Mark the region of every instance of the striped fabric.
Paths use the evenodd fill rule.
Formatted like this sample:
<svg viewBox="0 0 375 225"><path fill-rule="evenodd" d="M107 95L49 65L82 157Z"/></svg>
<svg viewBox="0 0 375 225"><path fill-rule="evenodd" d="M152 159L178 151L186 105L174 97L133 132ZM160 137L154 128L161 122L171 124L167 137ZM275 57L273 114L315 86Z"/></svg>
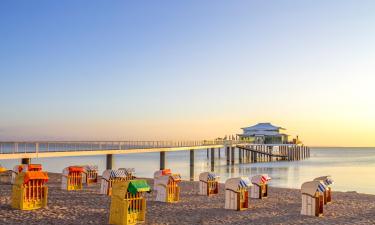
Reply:
<svg viewBox="0 0 375 225"><path fill-rule="evenodd" d="M121 177L126 178L127 176L126 172L123 170L111 170L110 175L109 179L110 178L114 178Z"/></svg>
<svg viewBox="0 0 375 225"><path fill-rule="evenodd" d="M135 172L135 168L119 168L119 170L121 170L125 171L127 175L133 175Z"/></svg>
<svg viewBox="0 0 375 225"><path fill-rule="evenodd" d="M265 175L261 177L261 179L262 183L266 183L267 181L271 180L271 177L267 176L269 175Z"/></svg>
<svg viewBox="0 0 375 225"><path fill-rule="evenodd" d="M83 168L87 171L97 171L98 170L98 166L96 165L87 165Z"/></svg>
<svg viewBox="0 0 375 225"><path fill-rule="evenodd" d="M208 173L208 180L217 180L215 179L219 178L219 176L213 173Z"/></svg>
<svg viewBox="0 0 375 225"><path fill-rule="evenodd" d="M327 178L324 182L325 185L328 186L332 184L333 184L333 180L329 178Z"/></svg>
<svg viewBox="0 0 375 225"><path fill-rule="evenodd" d="M241 179L238 186L240 188L246 188L251 186L249 181L247 180L245 180Z"/></svg>
<svg viewBox="0 0 375 225"><path fill-rule="evenodd" d="M325 192L326 188L324 184L319 184L318 189L319 192Z"/></svg>

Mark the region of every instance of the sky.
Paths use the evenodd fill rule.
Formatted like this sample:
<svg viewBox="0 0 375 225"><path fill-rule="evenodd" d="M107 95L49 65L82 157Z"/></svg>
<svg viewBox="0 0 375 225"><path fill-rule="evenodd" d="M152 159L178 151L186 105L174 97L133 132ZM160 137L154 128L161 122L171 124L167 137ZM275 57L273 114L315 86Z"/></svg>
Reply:
<svg viewBox="0 0 375 225"><path fill-rule="evenodd" d="M375 146L375 2L362 0L269 1L226 1L222 0L190 1L93 1L83 0L49 1L45 0L29 1L4 1L0 2L0 140L193 140L210 139L230 134L242 133L240 128L262 122L269 122L286 128L288 133L293 136L298 135L305 144L312 146Z"/></svg>

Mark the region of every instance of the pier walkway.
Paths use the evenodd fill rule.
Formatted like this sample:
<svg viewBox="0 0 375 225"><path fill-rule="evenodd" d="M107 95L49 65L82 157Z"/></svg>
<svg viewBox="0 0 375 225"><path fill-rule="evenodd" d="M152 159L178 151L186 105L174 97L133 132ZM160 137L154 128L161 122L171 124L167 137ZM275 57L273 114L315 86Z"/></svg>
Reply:
<svg viewBox="0 0 375 225"><path fill-rule="evenodd" d="M21 163L25 164L29 164L32 158L58 157L73 156L106 155L106 169L112 169L113 165L113 156L117 154L145 153L156 152L160 152L160 169L165 169L165 156L166 152L175 151L190 151L190 175L194 176L194 151L197 150L207 149L207 157L210 158L211 166L211 170L214 171L215 161L215 150L217 150L218 157L220 158L220 149L224 148L228 164L234 165L236 156L238 157L238 163L251 163L278 160L300 160L309 157L310 151L308 147L291 144L269 145L250 144L244 141L236 140L204 140L202 141L60 141L18 142L0 142L0 160L15 159L21 159ZM234 154L236 149L238 149L238 154Z"/></svg>

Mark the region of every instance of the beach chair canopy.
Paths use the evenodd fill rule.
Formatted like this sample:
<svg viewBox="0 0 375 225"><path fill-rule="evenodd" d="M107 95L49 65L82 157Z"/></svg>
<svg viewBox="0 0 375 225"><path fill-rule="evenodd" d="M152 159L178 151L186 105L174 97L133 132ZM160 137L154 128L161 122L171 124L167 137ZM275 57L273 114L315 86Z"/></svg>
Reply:
<svg viewBox="0 0 375 225"><path fill-rule="evenodd" d="M151 189L146 180L131 180L133 181L129 181L128 190L129 193L135 194L139 192L147 192L151 190Z"/></svg>
<svg viewBox="0 0 375 225"><path fill-rule="evenodd" d="M172 174L174 175L169 175L161 176L157 178L154 179L157 179L158 183L165 185L167 185L171 182L170 181L176 182L180 182L181 180L181 176L178 174Z"/></svg>
<svg viewBox="0 0 375 225"><path fill-rule="evenodd" d="M320 181L310 181L302 184L301 188L301 192L302 194L306 194L311 196L315 196L316 192L318 192L323 193L326 189L325 185Z"/></svg>
<svg viewBox="0 0 375 225"><path fill-rule="evenodd" d="M28 170L29 171L42 171L42 165L40 164L29 164L28 166L27 164Z"/></svg>
<svg viewBox="0 0 375 225"><path fill-rule="evenodd" d="M169 169L165 169L163 170L159 170L154 173L154 178L157 178L158 177L172 174L171 170Z"/></svg>
<svg viewBox="0 0 375 225"><path fill-rule="evenodd" d="M259 185L265 184L269 181L271 180L271 176L270 178L267 174L263 174L261 175L257 175L252 177L251 179L251 183Z"/></svg>
<svg viewBox="0 0 375 225"><path fill-rule="evenodd" d="M151 190L151 189L146 180L132 180L130 181L121 181L117 183L113 184L112 193L112 197L118 197L122 199L125 198L126 194L129 193L135 194L141 192L146 192Z"/></svg>
<svg viewBox="0 0 375 225"><path fill-rule="evenodd" d="M333 178L332 180L331 176L320 176L322 177L318 177L313 180L316 181L320 181L324 183L324 185L328 186L334 183Z"/></svg>
<svg viewBox="0 0 375 225"><path fill-rule="evenodd" d="M15 181L15 185L20 185L28 183L31 180L40 180L44 183L45 183L49 180L48 175L46 172L36 171L28 171L26 172L22 172L18 174Z"/></svg>
<svg viewBox="0 0 375 225"><path fill-rule="evenodd" d="M83 168L83 172L88 173L86 172L93 171L98 171L98 166L96 165L86 165L82 166Z"/></svg>
<svg viewBox="0 0 375 225"><path fill-rule="evenodd" d="M69 172L70 173L77 172L82 173L84 170L85 169L81 166L71 166L67 167L67 168Z"/></svg>
<svg viewBox="0 0 375 225"><path fill-rule="evenodd" d="M133 175L135 172L135 168L119 168L119 170L121 170L126 171L124 172L128 175Z"/></svg>
<svg viewBox="0 0 375 225"><path fill-rule="evenodd" d="M126 172L123 170L105 170L103 173L102 177L105 179L110 180L108 179L117 178L126 178L127 176Z"/></svg>
<svg viewBox="0 0 375 225"><path fill-rule="evenodd" d="M206 182L209 181L218 181L220 177L220 176L217 175L213 173L208 172L204 172L199 175L199 180L202 181Z"/></svg>
<svg viewBox="0 0 375 225"><path fill-rule="evenodd" d="M225 183L225 189L231 190L235 192L236 192L240 189L244 188L248 188L252 186L251 182L250 182L249 178L245 177L238 177L236 178L232 178L228 179Z"/></svg>

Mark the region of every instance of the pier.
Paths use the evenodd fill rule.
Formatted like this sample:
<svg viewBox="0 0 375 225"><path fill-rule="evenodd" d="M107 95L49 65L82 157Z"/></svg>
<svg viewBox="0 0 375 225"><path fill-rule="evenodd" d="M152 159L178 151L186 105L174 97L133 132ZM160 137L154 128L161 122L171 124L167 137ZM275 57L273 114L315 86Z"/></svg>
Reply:
<svg viewBox="0 0 375 225"><path fill-rule="evenodd" d="M114 167L113 163L114 155L119 154L127 154L144 153L159 152L160 156L160 169L166 168L166 153L173 151L190 151L190 178L194 179L194 166L195 150L207 149L207 157L210 161L211 171L214 171L215 165L215 155L221 158L220 149L224 149L227 165L234 165L236 161L241 164L246 163L268 162L284 160L290 161L301 160L310 157L310 149L305 146L290 144L269 145L265 144L251 144L245 141L239 140L214 140L212 141L204 140L202 141L101 141L45 142L0 142L0 160L13 159L21 159L21 164L30 164L32 158L60 157L73 156L106 155L106 169L111 169ZM234 153L238 150L238 154Z"/></svg>

